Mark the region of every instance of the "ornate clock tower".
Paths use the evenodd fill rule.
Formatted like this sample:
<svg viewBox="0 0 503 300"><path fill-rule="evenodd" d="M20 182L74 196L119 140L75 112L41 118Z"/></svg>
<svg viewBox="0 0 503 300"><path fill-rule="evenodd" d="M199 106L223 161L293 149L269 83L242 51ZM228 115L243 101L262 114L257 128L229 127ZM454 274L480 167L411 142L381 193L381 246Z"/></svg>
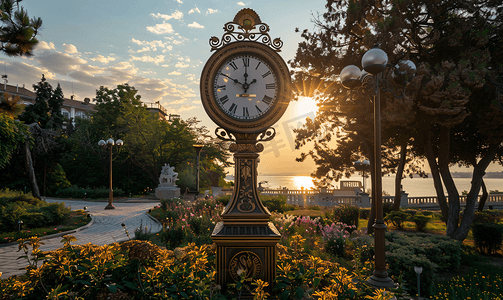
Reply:
<svg viewBox="0 0 503 300"><path fill-rule="evenodd" d="M283 43L278 37L272 41L268 33L270 27L261 21L257 13L250 9L243 9L236 14L233 21L225 24L223 38L212 37L210 41L211 51L217 50L208 60L202 72L200 85L202 104L209 117L219 126L215 132L220 139L233 142L228 149L234 153L235 167L235 184L232 198L221 216L223 221L217 224L211 236L217 247L217 255L216 259L218 283L226 290L226 284L239 280L239 275L244 271L247 278L259 278L268 282L271 292L275 274L277 252L276 245L281 236L273 224L269 221L270 213L260 200L257 188L257 167L259 154L265 147L260 143L274 139L275 131L272 127L281 117L287 108L291 98L290 77L287 65L278 54Z"/></svg>

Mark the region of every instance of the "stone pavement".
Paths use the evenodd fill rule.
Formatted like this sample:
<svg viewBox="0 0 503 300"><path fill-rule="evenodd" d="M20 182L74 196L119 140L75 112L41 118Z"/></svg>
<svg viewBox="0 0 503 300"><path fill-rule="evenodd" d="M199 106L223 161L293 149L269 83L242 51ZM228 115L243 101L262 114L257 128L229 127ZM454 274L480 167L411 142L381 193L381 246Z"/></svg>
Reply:
<svg viewBox="0 0 503 300"><path fill-rule="evenodd" d="M136 228L140 228L141 225L149 231L153 233L160 231L162 226L145 213L161 202L153 200L148 202L144 201L134 203L128 202L114 202L115 210L103 210L108 203L102 202L91 202L74 200L46 199L47 202L65 202L67 206L74 210L82 209L87 206L87 210L91 215L93 220L91 225L81 230L67 234L77 237L77 242L71 243L77 245L90 243L101 246L107 244L128 240L127 234L121 224L124 223L132 239L134 238L134 232ZM25 273L23 268L27 266L27 261L24 259L17 260L18 257L24 255L23 251L18 252L18 244L6 246L0 246L0 272L2 272L1 278L5 279L13 275L21 275ZM61 236L43 240L44 244L39 248L43 251L48 251L57 249L62 247Z"/></svg>

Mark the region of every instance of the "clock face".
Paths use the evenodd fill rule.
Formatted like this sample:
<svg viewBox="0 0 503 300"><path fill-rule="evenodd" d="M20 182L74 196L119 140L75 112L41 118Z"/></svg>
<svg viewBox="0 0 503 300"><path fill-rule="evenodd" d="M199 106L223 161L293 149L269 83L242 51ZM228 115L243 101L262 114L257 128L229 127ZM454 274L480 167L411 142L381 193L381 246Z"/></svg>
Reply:
<svg viewBox="0 0 503 300"><path fill-rule="evenodd" d="M277 76L269 64L258 56L247 54L233 56L226 60L219 66L214 79L214 98L217 105L225 114L239 121L252 121L260 118L264 115L276 104L278 91L277 90Z"/></svg>

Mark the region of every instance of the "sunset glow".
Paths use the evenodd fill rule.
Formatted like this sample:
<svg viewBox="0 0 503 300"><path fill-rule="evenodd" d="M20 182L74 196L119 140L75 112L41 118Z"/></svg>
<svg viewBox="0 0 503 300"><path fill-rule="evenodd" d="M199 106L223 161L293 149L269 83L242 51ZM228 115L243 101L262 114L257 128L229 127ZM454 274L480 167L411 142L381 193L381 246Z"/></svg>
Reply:
<svg viewBox="0 0 503 300"><path fill-rule="evenodd" d="M313 182L313 178L309 176L295 176L294 179L295 187L292 188L296 189L300 189L302 188L306 189L310 189L315 187Z"/></svg>

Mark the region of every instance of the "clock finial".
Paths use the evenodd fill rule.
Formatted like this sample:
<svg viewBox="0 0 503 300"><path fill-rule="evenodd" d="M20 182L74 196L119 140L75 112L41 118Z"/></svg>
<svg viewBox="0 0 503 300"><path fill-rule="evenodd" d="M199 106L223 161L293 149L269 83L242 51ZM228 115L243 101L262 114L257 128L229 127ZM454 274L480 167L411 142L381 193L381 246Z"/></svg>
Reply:
<svg viewBox="0 0 503 300"><path fill-rule="evenodd" d="M223 46L233 41L245 41L247 40L261 43L270 47L277 52L281 52L280 48L284 45L280 38L276 38L272 41L269 32L269 26L261 21L260 17L253 9L246 8L239 11L231 22L227 22L224 26L224 33L221 39L215 36L211 37L209 43L211 47L211 51L217 50Z"/></svg>

